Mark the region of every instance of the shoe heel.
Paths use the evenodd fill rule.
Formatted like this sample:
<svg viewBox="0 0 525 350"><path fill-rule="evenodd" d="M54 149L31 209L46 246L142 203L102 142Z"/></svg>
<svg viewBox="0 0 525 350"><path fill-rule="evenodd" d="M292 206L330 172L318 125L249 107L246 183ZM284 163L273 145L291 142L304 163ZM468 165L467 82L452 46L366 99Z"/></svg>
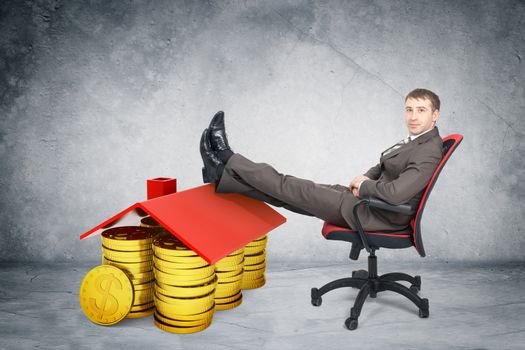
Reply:
<svg viewBox="0 0 525 350"><path fill-rule="evenodd" d="M205 169L205 167L202 168L202 172L203 182L205 183L209 183L211 182L207 173Z"/></svg>

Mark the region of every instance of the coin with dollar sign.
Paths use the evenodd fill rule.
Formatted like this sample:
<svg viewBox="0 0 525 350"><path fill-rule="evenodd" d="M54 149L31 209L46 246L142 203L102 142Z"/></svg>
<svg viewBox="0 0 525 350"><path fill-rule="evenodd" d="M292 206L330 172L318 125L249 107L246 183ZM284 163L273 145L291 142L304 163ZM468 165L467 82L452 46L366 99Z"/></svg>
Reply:
<svg viewBox="0 0 525 350"><path fill-rule="evenodd" d="M100 325L113 325L124 319L131 309L134 297L134 293L132 283L126 274L117 267L110 265L102 265L94 268L87 273L82 282L80 288L80 304L86 316L93 322Z"/></svg>

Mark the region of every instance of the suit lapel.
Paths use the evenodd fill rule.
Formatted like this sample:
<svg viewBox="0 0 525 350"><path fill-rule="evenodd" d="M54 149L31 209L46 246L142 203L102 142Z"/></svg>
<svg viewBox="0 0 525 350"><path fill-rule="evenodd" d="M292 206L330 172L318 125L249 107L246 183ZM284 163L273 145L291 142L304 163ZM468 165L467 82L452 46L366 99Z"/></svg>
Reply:
<svg viewBox="0 0 525 350"><path fill-rule="evenodd" d="M438 131L437 127L434 127L434 129L419 137L412 141L411 141L395 150L391 152L384 156L381 156L381 161L388 159L404 151L408 150L417 144L420 144L428 141L429 139L438 135Z"/></svg>

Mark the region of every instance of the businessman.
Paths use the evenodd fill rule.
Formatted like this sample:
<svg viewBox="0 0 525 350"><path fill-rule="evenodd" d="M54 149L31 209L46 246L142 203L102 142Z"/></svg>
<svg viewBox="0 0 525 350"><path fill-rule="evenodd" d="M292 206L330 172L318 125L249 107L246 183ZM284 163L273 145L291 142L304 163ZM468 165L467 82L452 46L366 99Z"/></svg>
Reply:
<svg viewBox="0 0 525 350"><path fill-rule="evenodd" d="M408 204L415 208L421 199L425 188L443 156L442 142L436 123L439 117L440 103L439 97L429 89L415 89L405 97L405 121L409 136L382 152L378 163L363 174L355 177L348 186L315 183L309 180L282 174L267 163L255 163L230 148L226 135L224 121L224 114L221 110L213 117L208 128L203 131L200 142L200 150L204 165L202 170L204 183L213 182L217 193L238 193L302 214L316 217L342 227L357 228L352 210L354 205L360 198L370 196L379 198L391 204ZM357 213L365 230L376 231L402 230L409 225L411 217L404 215L362 205Z"/></svg>

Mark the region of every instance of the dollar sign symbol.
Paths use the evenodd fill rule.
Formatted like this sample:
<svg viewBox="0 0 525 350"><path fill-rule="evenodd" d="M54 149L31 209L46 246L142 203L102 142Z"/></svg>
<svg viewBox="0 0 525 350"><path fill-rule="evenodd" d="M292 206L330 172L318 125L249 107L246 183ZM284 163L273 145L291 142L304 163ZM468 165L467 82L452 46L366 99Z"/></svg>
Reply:
<svg viewBox="0 0 525 350"><path fill-rule="evenodd" d="M107 274L98 276L94 283L97 291L101 294L101 298L90 298L89 302L93 310L97 313L99 318L104 317L108 317L117 312L119 304L117 298L110 293L113 286L117 289L122 290L122 285L119 280L110 274ZM102 286L105 281L105 287ZM98 299L99 303L96 303Z"/></svg>

